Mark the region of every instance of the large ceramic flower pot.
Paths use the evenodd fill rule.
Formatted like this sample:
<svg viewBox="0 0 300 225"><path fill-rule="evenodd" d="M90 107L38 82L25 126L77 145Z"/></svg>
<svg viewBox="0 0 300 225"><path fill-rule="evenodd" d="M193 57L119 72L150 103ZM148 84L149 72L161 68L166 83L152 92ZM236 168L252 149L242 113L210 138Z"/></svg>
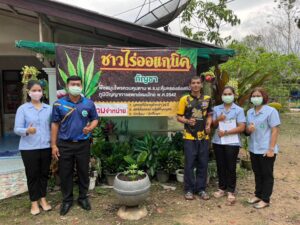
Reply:
<svg viewBox="0 0 300 225"><path fill-rule="evenodd" d="M145 177L139 180L135 181L129 181L121 180L120 177L121 173L115 177L114 183L114 187L113 188L115 192L118 199L119 199L120 203L126 206L136 206L142 203L147 197L149 193L150 189L151 183L147 174L145 174Z"/></svg>

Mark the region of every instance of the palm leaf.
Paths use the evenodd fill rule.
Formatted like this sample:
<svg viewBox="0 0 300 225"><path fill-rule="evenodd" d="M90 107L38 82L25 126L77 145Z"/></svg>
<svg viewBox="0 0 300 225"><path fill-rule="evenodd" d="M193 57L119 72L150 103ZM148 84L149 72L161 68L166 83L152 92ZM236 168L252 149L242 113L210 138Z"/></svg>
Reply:
<svg viewBox="0 0 300 225"><path fill-rule="evenodd" d="M245 86L249 84L250 82L251 84L251 80L253 80L257 74L258 74L260 70L257 70L253 72L248 75L243 79L239 82L238 83L238 88L241 89L245 88Z"/></svg>
<svg viewBox="0 0 300 225"><path fill-rule="evenodd" d="M82 84L83 92L85 92L85 80L84 76L85 76L84 74L85 70L82 56L81 52L81 48L80 47L79 54L77 62L77 74L82 80Z"/></svg>
<svg viewBox="0 0 300 225"><path fill-rule="evenodd" d="M250 87L250 88L244 90L239 96L238 101L239 105L243 105L246 100L248 99L250 94L253 89L262 85L263 85L263 83L273 74L269 73L265 73L267 74L264 74L253 82Z"/></svg>
<svg viewBox="0 0 300 225"><path fill-rule="evenodd" d="M85 78L84 83L85 81L86 92L91 85L92 87L91 83L93 78L95 78L95 76L99 76L98 77L100 76L96 74L93 76L94 68L94 54L93 54L92 58L88 66L86 71ZM98 81L99 80L95 81L98 82Z"/></svg>
<svg viewBox="0 0 300 225"><path fill-rule="evenodd" d="M197 66L197 49L191 48L181 48L177 50L176 53L180 54L182 56L188 57L190 60L190 62L196 70Z"/></svg>
<svg viewBox="0 0 300 225"><path fill-rule="evenodd" d="M70 76L77 75L77 72L70 58L66 52L65 53L67 58L67 62L68 72Z"/></svg>
<svg viewBox="0 0 300 225"><path fill-rule="evenodd" d="M61 70L58 64L58 68L60 76L65 84L67 83L68 76L67 75L62 69Z"/></svg>

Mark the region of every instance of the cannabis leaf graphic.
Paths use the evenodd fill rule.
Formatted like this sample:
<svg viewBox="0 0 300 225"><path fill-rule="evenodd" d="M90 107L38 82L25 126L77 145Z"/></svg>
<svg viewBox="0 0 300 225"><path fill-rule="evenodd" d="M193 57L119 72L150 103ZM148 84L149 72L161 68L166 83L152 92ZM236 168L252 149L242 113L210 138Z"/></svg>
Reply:
<svg viewBox="0 0 300 225"><path fill-rule="evenodd" d="M65 84L67 83L68 76L67 74L71 75L70 76L75 75L79 76L82 80L82 85L83 91L82 91L85 97L89 98L96 92L98 88L98 84L101 76L101 71L98 71L98 72L94 74L94 53L93 55L90 62L89 63L86 70L84 64L80 48L76 66L76 68L74 65L67 52L65 52L67 60L67 65L68 71L67 73L61 69L58 64L58 69L60 76Z"/></svg>

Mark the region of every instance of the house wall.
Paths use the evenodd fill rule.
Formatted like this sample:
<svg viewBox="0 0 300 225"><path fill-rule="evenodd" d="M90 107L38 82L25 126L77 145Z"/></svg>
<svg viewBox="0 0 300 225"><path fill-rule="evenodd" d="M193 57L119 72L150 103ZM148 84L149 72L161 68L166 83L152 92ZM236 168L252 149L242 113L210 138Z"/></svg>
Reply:
<svg viewBox="0 0 300 225"><path fill-rule="evenodd" d="M0 14L0 26L1 30L0 41L0 90L3 90L2 82L3 78L2 75L4 70L20 70L25 65L29 65L36 66L39 70L46 66L36 58L36 54L30 51L23 49L15 48L15 40L24 40L39 41L38 21L33 19L18 19L18 18ZM102 38L96 35L88 35L83 32L77 32L71 29L65 29L61 27L54 29L54 33L50 32L48 27L43 25L43 41L53 41L57 43L92 45L105 45L126 46L126 40L120 40L115 38L111 39L108 37ZM167 130L167 117L159 117L151 118L139 117L137 118L129 118L129 130L139 130L152 131ZM12 131L14 122L15 114L4 114L3 107L0 102L0 114L1 112L0 123L1 131L0 136L2 136L4 132ZM4 98L3 91L0 91L0 98L2 103ZM121 118L113 118L113 120L119 121ZM49 90L53 92L57 90Z"/></svg>

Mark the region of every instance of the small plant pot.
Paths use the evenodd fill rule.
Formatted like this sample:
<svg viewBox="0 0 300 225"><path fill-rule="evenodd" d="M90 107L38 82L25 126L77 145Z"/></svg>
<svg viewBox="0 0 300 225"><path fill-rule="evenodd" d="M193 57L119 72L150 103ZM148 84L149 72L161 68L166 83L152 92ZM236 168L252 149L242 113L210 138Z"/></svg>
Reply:
<svg viewBox="0 0 300 225"><path fill-rule="evenodd" d="M251 160L250 162L250 160L242 159L241 160L241 167L247 169L245 170L250 170L248 171L252 170Z"/></svg>
<svg viewBox="0 0 300 225"><path fill-rule="evenodd" d="M112 174L106 173L108 174L105 174L107 184L110 186L113 186L114 184L114 180L117 174Z"/></svg>
<svg viewBox="0 0 300 225"><path fill-rule="evenodd" d="M168 182L169 178L169 173L166 172L161 170L162 171L157 171L156 174L157 180L162 183L164 183Z"/></svg>
<svg viewBox="0 0 300 225"><path fill-rule="evenodd" d="M95 188L96 182L97 177L90 177L89 188L89 190L93 190Z"/></svg>
<svg viewBox="0 0 300 225"><path fill-rule="evenodd" d="M180 169L176 170L176 177L178 182L183 183L184 181L184 170L183 169Z"/></svg>

